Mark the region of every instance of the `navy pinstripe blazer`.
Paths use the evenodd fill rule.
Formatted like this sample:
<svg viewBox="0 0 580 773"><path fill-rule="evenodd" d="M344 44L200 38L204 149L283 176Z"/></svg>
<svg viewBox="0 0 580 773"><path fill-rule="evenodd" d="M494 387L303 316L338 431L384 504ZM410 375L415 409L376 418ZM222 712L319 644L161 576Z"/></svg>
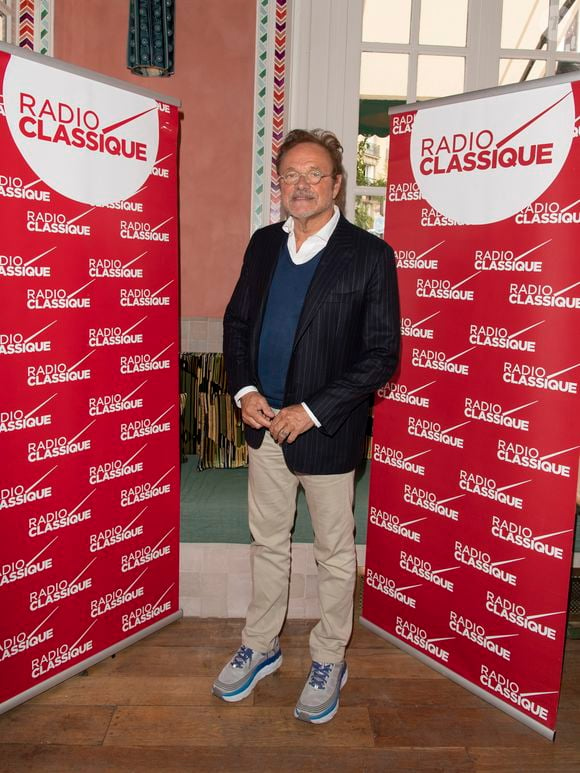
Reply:
<svg viewBox="0 0 580 773"><path fill-rule="evenodd" d="M397 365L400 330L398 295L393 249L382 240L352 225L342 215L324 251L306 296L296 332L286 383L284 405L306 403L323 426L302 433L293 444L284 443L282 447L287 465L293 472L309 474L333 474L351 471L362 458L370 394L389 380ZM229 392L234 396L243 386L254 385L261 390L257 372L257 360L261 325L270 286L280 249L287 235L280 222L254 232L246 251L240 276L224 315L224 353ZM260 447L264 431L245 426L247 443L254 448Z"/></svg>

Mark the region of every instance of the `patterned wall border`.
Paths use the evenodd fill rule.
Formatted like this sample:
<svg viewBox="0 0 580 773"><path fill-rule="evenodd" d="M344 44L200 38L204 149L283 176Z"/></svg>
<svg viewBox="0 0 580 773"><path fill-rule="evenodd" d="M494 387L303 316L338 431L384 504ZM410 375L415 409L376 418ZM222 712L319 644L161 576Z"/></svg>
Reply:
<svg viewBox="0 0 580 773"><path fill-rule="evenodd" d="M281 219L280 190L275 174L275 160L283 140L284 133L286 72L287 13L287 0L277 0L276 9L274 51L274 76L272 110L272 150L270 204L270 222L276 222Z"/></svg>
<svg viewBox="0 0 580 773"><path fill-rule="evenodd" d="M283 138L286 94L286 64L288 0L257 0L255 95L252 212L252 231L269 223L280 219L280 195L273 171L273 163Z"/></svg>
<svg viewBox="0 0 580 773"><path fill-rule="evenodd" d="M52 34L53 0L18 0L15 4L15 18L17 25L15 38L19 46L46 55L52 55Z"/></svg>

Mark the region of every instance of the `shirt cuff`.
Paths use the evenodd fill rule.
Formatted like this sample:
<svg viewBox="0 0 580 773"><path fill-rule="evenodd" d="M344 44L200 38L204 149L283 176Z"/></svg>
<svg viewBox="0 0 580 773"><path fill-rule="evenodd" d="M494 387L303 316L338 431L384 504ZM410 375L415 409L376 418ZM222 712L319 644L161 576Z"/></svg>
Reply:
<svg viewBox="0 0 580 773"><path fill-rule="evenodd" d="M317 428L321 428L321 424L316 417L304 402L300 403L304 409L307 413L308 415L314 423Z"/></svg>
<svg viewBox="0 0 580 773"><path fill-rule="evenodd" d="M240 389L234 396L234 400L238 408L241 408L241 398L247 394L251 392L256 392L259 390L254 386L247 386Z"/></svg>

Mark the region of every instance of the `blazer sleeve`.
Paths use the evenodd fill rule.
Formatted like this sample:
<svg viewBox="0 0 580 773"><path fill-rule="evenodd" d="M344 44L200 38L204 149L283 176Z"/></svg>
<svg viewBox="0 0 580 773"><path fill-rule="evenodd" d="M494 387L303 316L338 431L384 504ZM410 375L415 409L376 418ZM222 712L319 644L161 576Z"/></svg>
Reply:
<svg viewBox="0 0 580 773"><path fill-rule="evenodd" d="M308 406L321 423L320 432L330 436L334 435L351 412L363 402L367 401L370 394L386 383L397 367L400 342L400 323L399 300L394 253L391 247L384 242L378 245L374 269L367 283L364 308L361 323L360 349L351 367L330 383L306 400Z"/></svg>
<svg viewBox="0 0 580 773"><path fill-rule="evenodd" d="M224 336L223 343L224 359L228 382L228 391L234 396L240 389L254 383L255 377L251 363L250 350L252 330L253 329L252 310L255 299L251 289L251 282L252 264L255 259L255 251L256 239L254 234L250 240L244 256L241 273L225 311L223 323L224 327Z"/></svg>

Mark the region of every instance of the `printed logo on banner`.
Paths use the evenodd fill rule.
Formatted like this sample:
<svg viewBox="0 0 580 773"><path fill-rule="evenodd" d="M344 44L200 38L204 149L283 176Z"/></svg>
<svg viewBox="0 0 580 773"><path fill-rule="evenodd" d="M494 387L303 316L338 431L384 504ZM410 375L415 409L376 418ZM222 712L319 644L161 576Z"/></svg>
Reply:
<svg viewBox="0 0 580 773"><path fill-rule="evenodd" d="M579 367L580 363L577 363L559 370L550 374L547 373L547 369L540 365L534 365L504 362L503 375L502 374L503 381L510 384L521 385L544 390L572 394L577 394L578 388L578 382L557 378L561 375Z"/></svg>
<svg viewBox="0 0 580 773"><path fill-rule="evenodd" d="M160 229L174 218L170 217L153 227L149 222L143 221L129 221L121 220L119 227L120 229L119 234L122 239L161 242L170 243L170 235L168 231L160 231Z"/></svg>
<svg viewBox="0 0 580 773"><path fill-rule="evenodd" d="M138 484L130 488L121 490L121 499L120 503L122 507L125 507L142 502L155 497L170 493L171 489L171 483L160 484L173 470L173 466L153 483L147 482L142 484Z"/></svg>
<svg viewBox="0 0 580 773"><path fill-rule="evenodd" d="M91 449L91 438L81 438L87 430L97 421L93 420L71 438L64 436L51 437L36 441L30 441L28 444L28 452L27 457L29 462L34 462L43 461L47 459L71 455Z"/></svg>
<svg viewBox="0 0 580 773"><path fill-rule="evenodd" d="M56 610L52 610L46 617L29 632L22 630L15 634L8 635L4 640L0 642L0 662L25 652L53 638L55 630L51 627L45 628L48 621Z"/></svg>
<svg viewBox="0 0 580 773"><path fill-rule="evenodd" d="M415 250L395 250L396 265L397 269L410 269L433 270L437 270L439 266L439 262L437 258L432 257L428 258L428 255L443 244L444 239L418 255Z"/></svg>
<svg viewBox="0 0 580 773"><path fill-rule="evenodd" d="M73 578L69 580L64 578L55 582L52 582L38 590L34 590L29 593L29 610L36 611L57 602L65 600L92 587L92 577L89 576L83 577L96 558L89 561Z"/></svg>
<svg viewBox="0 0 580 773"><path fill-rule="evenodd" d="M561 289L556 290L550 285L528 284L511 283L509 286L508 300L511 305L536 306L552 308L557 308L580 309L580 297L565 294L580 284L580 281Z"/></svg>
<svg viewBox="0 0 580 773"><path fill-rule="evenodd" d="M21 558L17 558L1 565L0 568L0 587L17 582L23 579L34 576L50 569L53 567L53 556L42 556L57 541L58 537L55 537L48 543L30 559Z"/></svg>
<svg viewBox="0 0 580 773"><path fill-rule="evenodd" d="M546 454L542 455L538 448L508 441L502 439L498 439L497 444L497 458L502 461L528 469L542 471L550 474L569 478L571 474L571 466L550 460L554 458L580 448L578 445Z"/></svg>
<svg viewBox="0 0 580 773"><path fill-rule="evenodd" d="M0 411L0 433L16 432L45 426L49 426L52 422L52 414L47 412L43 413L39 413L43 408L57 396L57 392L37 405L25 413L23 409L19 408L5 411Z"/></svg>
<svg viewBox="0 0 580 773"><path fill-rule="evenodd" d="M431 328L422 327L428 321L439 315L439 311L438 311L416 322L408 317L401 318L401 335L406 337L417 338L424 338L432 340L434 335L434 330Z"/></svg>
<svg viewBox="0 0 580 773"><path fill-rule="evenodd" d="M26 227L29 232L39 233L62 234L72 236L91 236L92 231L90 225L84 224L80 225L76 222L95 210L92 208L69 220L65 214L49 211L41 212L29 210L26 214Z"/></svg>
<svg viewBox="0 0 580 773"><path fill-rule="evenodd" d="M133 518L126 524L116 524L103 530L90 534L89 539L89 549L92 554L100 551L143 535L144 529L142 524L135 524L147 510L147 505Z"/></svg>
<svg viewBox="0 0 580 773"><path fill-rule="evenodd" d="M494 479L475 472L470 472L461 468L459 475L459 488L464 491L474 494L522 511L524 501L522 498L506 492L513 489L531 482L531 479L520 481L499 487Z"/></svg>
<svg viewBox="0 0 580 773"><path fill-rule="evenodd" d="M456 540L454 547L454 559L469 567L495 578L512 586L517 586L517 576L511 572L503 568L504 565L513 563L525 560L525 557L521 557L499 561L493 561L490 554L477 547Z"/></svg>
<svg viewBox="0 0 580 773"><path fill-rule="evenodd" d="M123 355L120 359L120 373L124 375L136 373L168 369L172 366L170 358L160 359L161 357L173 344L172 342L155 355L147 354L149 353L130 355Z"/></svg>
<svg viewBox="0 0 580 773"><path fill-rule="evenodd" d="M8 509L32 503L42 499L47 499L51 497L53 492L52 485L46 485L46 479L57 469L58 465L56 465L27 487L21 483L0 488L0 510Z"/></svg>
<svg viewBox="0 0 580 773"><path fill-rule="evenodd" d="M388 382L385 386L376 391L379 398L380 398L418 407L428 408L430 403L430 398L416 394L437 382L431 381L427 383L410 390L407 385L399 382Z"/></svg>
<svg viewBox="0 0 580 773"><path fill-rule="evenodd" d="M505 410L500 403L487 400L465 397L464 402L464 414L467 418L507 427L524 431L529 431L530 421L513 415L519 411L538 403L538 401L527 402L521 405Z"/></svg>
<svg viewBox="0 0 580 773"><path fill-rule="evenodd" d="M447 279L433 279L418 277L416 281L416 295L420 298L447 300L472 301L476 298L474 290L462 287L481 272L477 272L453 284Z"/></svg>
<svg viewBox="0 0 580 773"><path fill-rule="evenodd" d="M531 527L518 524L504 517L493 515L492 519L491 534L498 539L528 550L534 552L561 560L565 557L563 549L554 545L545 542L546 539L566 534L572 533L574 529L567 529L539 535L535 535Z"/></svg>
<svg viewBox="0 0 580 773"><path fill-rule="evenodd" d="M33 538L80 523L92 519L92 507L84 506L97 489L93 489L89 494L84 497L80 502L71 508L67 508L63 507L40 515L34 515L29 517L28 526L28 535Z"/></svg>
<svg viewBox="0 0 580 773"><path fill-rule="evenodd" d="M434 569L431 562L418 556L404 551L400 551L399 567L436 586L452 593L454 592L454 582L440 575L447 572L456 570L460 568L459 566L454 566L437 569Z"/></svg>
<svg viewBox="0 0 580 773"><path fill-rule="evenodd" d="M152 175L158 177L165 179L169 179L170 175L168 168L159 166L162 162L173 156L173 153L164 156L156 161L152 169ZM166 105L160 103L159 110L161 112L165 112Z"/></svg>
<svg viewBox="0 0 580 773"><path fill-rule="evenodd" d="M142 202L130 201L125 200L104 205L106 208L111 209L125 211L130 211L134 212L143 213L144 207Z"/></svg>
<svg viewBox="0 0 580 773"><path fill-rule="evenodd" d="M96 485L130 475L143 471L143 461L133 461L147 446L146 443L126 460L118 458L113 460L100 463L89 467L89 484Z"/></svg>
<svg viewBox="0 0 580 773"><path fill-rule="evenodd" d="M412 131L416 113L412 112L405 112L407 113L394 114L391 116L390 123L390 133L396 136L406 134L410 134Z"/></svg>
<svg viewBox="0 0 580 773"><path fill-rule="evenodd" d="M434 492L405 483L404 488L403 499L407 503L434 513L454 521L458 521L460 516L459 511L453 508L448 506L448 503L466 496L462 494L439 500Z"/></svg>
<svg viewBox="0 0 580 773"><path fill-rule="evenodd" d="M536 348L536 340L519 338L523 334L545 323L543 319L542 321L527 326L511 334L506 327L501 327L492 325L472 324L469 325L469 343L478 346L493 348L506 349L528 352L535 352Z"/></svg>
<svg viewBox="0 0 580 773"><path fill-rule="evenodd" d="M90 416L98 416L142 408L144 403L142 397L135 397L136 393L148 382L145 380L125 396L120 393L108 394L90 397L88 412Z"/></svg>
<svg viewBox="0 0 580 773"><path fill-rule="evenodd" d="M129 345L139 343L143 343L143 333L131 332L147 319L146 316L132 324L124 330L119 326L110 326L95 328L89 328L88 335L88 345L91 347L98 347L122 345Z"/></svg>
<svg viewBox="0 0 580 773"><path fill-rule="evenodd" d="M131 266L146 255L147 251L124 263L119 258L89 258L88 269L89 276L95 278L120 278L124 279L135 278L144 278L143 268Z"/></svg>
<svg viewBox="0 0 580 773"><path fill-rule="evenodd" d="M145 623L152 621L170 611L171 607L171 601L162 601L176 583L171 583L168 587L154 603L148 603L139 607L132 611L122 615L121 622L121 627L123 632L127 632Z"/></svg>
<svg viewBox="0 0 580 773"><path fill-rule="evenodd" d="M464 439L452 433L456 430L470 423L469 421L463 422L453 426L443 429L440 423L427 419L423 419L419 417L408 416L408 422L407 431L409 435L429 440L453 447L460 448L464 448Z"/></svg>
<svg viewBox="0 0 580 773"><path fill-rule="evenodd" d="M415 584L402 587L397 587L395 581L389 577L375 570L371 567L367 565L365 582L370 587L399 602L414 609L416 606L416 599L408 594L407 591L420 587L422 583Z"/></svg>
<svg viewBox="0 0 580 773"><path fill-rule="evenodd" d="M486 600L485 607L487 611L521 628L551 640L556 640L557 630L546 622L546 618L567 614L567 610L542 612L530 615L524 605L513 601L500 595L488 590L486 594Z"/></svg>
<svg viewBox="0 0 580 773"><path fill-rule="evenodd" d="M421 227L453 227L459 225L456 221L443 215L433 207L429 208L426 207L421 209L420 223Z"/></svg>
<svg viewBox="0 0 580 773"><path fill-rule="evenodd" d="M524 710L541 720L547 720L549 712L547 708L531 699L536 696L557 695L559 691L523 692L517 682L501 673L490 668L484 664L481 664L480 683L491 691L496 693L516 707Z"/></svg>
<svg viewBox="0 0 580 773"><path fill-rule="evenodd" d="M35 186L41 181L37 179L25 184L22 178L14 176L8 176L0 174L0 196L7 198L12 198L21 200L47 202L51 202L51 194L49 190L36 189Z"/></svg>
<svg viewBox="0 0 580 773"><path fill-rule="evenodd" d="M75 74L51 68L39 67L37 63L18 57L11 57L7 65L4 80L4 103L7 122L13 141L25 160L37 175L52 189L71 199L95 205L106 205L126 199L135 194L149 176L157 156L159 137L158 103L153 99L93 81L87 89L87 79ZM65 169L74 169L74 173L62 174Z"/></svg>
<svg viewBox="0 0 580 773"><path fill-rule="evenodd" d="M373 457L374 461L408 472L411 472L421 476L425 475L425 467L412 460L431 452L430 450L414 453L406 457L400 449L393 448L375 443L373 446Z"/></svg>
<svg viewBox="0 0 580 773"><path fill-rule="evenodd" d="M51 363L47 363L36 366L28 366L27 371L27 384L32 387L41 386L48 384L66 383L91 379L91 368L78 369L80 365L94 353L93 350L86 355L76 362L69 366L65 362Z"/></svg>
<svg viewBox="0 0 580 773"><path fill-rule="evenodd" d="M414 119L411 137L411 166L422 195L436 211L445 217L463 224L479 224L499 221L516 214L536 200L556 178L566 161L574 134L574 102L570 83L480 99L468 100L455 104L418 111Z"/></svg>
<svg viewBox="0 0 580 773"><path fill-rule="evenodd" d="M35 340L43 333L57 323L57 319L29 335L17 331L13 331L9 333L0 333L0 355L12 355L50 352L52 341L48 339Z"/></svg>
<svg viewBox="0 0 580 773"><path fill-rule="evenodd" d="M474 252L474 268L479 271L518 272L526 272L538 273L542 272L543 266L543 262L535 259L525 259L530 255L542 247L550 243L553 240L549 239L517 255L511 250L499 250L477 249Z"/></svg>
<svg viewBox="0 0 580 773"><path fill-rule="evenodd" d="M25 259L20 255L4 255L0 254L0 277L13 278L27 277L31 279L36 278L49 278L51 275L51 266L45 265L33 265L40 259L53 252L57 248L53 247L29 259Z"/></svg>
<svg viewBox="0 0 580 773"><path fill-rule="evenodd" d="M509 662L511 659L511 651L495 640L499 639L515 638L520 634L501 634L491 635L487 634L485 627L465 616L461 615L454 610L450 610L449 621L449 626L450 630L467 639L482 648Z"/></svg>
<svg viewBox="0 0 580 773"><path fill-rule="evenodd" d="M414 182L410 183L404 181L403 183L389 184L387 187L388 202L412 201L421 200L421 193L418 185Z"/></svg>
<svg viewBox="0 0 580 773"><path fill-rule="evenodd" d="M472 351L476 347L471 347L450 357L445 352L437 350L412 348L411 364L415 367L424 368L462 375L469 375L469 364L455 362L455 360Z"/></svg>
<svg viewBox="0 0 580 773"><path fill-rule="evenodd" d="M395 624L395 633L402 638L422 650L444 662L448 662L450 653L445 649L440 646L440 642L453 640L456 636L446 637L438 637L434 638L429 636L424 628L401 617L397 616Z"/></svg>
<svg viewBox="0 0 580 773"><path fill-rule="evenodd" d="M93 618L103 615L119 607L143 597L145 589L143 585L137 585L143 576L147 571L147 567L125 588L116 588L115 590L108 592L97 598L91 600L90 605L90 616Z"/></svg>
<svg viewBox="0 0 580 773"><path fill-rule="evenodd" d="M120 440L126 441L167 432L171 430L171 421L162 421L160 420L176 406L172 405L154 419L147 418L141 419L137 419L131 422L123 422L120 426Z"/></svg>
<svg viewBox="0 0 580 773"><path fill-rule="evenodd" d="M157 290L152 292L149 288L122 288L120 291L120 307L146 306L170 306L170 296L166 295L159 295L163 290L173 283L173 279L165 284Z"/></svg>
<svg viewBox="0 0 580 773"><path fill-rule="evenodd" d="M136 549L126 554L123 554L121 560L121 570L123 573L128 572L169 555L171 552L171 544L163 544L169 535L174 531L175 527L170 528L154 546L148 545Z"/></svg>
<svg viewBox="0 0 580 773"><path fill-rule="evenodd" d="M27 308L31 310L62 309L89 309L91 306L91 298L88 296L82 297L77 297L85 288L92 284L96 280L92 280L73 291L69 292L63 288L27 288Z"/></svg>
<svg viewBox="0 0 580 773"><path fill-rule="evenodd" d="M564 206L558 201L540 202L537 201L524 208L516 214L515 220L518 225L561 224L576 224L580 223L580 212L577 208L579 204L577 199Z"/></svg>
<svg viewBox="0 0 580 773"><path fill-rule="evenodd" d="M379 509L371 505L370 509L369 522L371 524L416 543L421 543L421 533L409 527L426 520L426 517L416 518L402 523L398 515L387 512L389 511Z"/></svg>
<svg viewBox="0 0 580 773"><path fill-rule="evenodd" d="M88 655L93 649L93 640L85 638L94 625L96 621L94 621L73 641L61 641L58 646L31 660L31 675L33 679L38 679L45 676L54 670L66 665L71 661L83 655ZM71 639L73 634L69 634Z"/></svg>

